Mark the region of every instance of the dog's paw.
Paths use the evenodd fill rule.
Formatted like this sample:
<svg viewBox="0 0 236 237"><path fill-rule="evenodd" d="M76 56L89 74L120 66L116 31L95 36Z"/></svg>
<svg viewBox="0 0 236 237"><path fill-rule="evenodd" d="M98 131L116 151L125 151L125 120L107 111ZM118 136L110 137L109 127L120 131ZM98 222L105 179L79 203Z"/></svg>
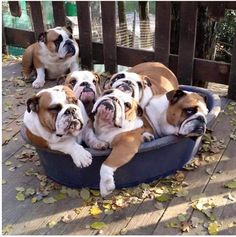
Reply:
<svg viewBox="0 0 236 237"><path fill-rule="evenodd" d="M107 176L103 178L101 178L100 183L100 192L102 197L108 196L108 195L112 193L112 192L115 188L115 185L113 176Z"/></svg>
<svg viewBox="0 0 236 237"><path fill-rule="evenodd" d="M45 82L46 81L41 79L37 79L32 83L32 87L36 89L41 88L44 86Z"/></svg>
<svg viewBox="0 0 236 237"><path fill-rule="evenodd" d="M87 151L83 148L81 149L80 149L74 154L76 155L72 155L72 158L76 166L81 168L84 167L89 167L87 166L91 165L92 161L92 155Z"/></svg>
<svg viewBox="0 0 236 237"><path fill-rule="evenodd" d="M104 197L112 193L112 192L115 188L114 175L114 171L117 170L113 168L104 164L102 164L100 171L100 178L101 176L100 183L100 192L102 197Z"/></svg>
<svg viewBox="0 0 236 237"><path fill-rule="evenodd" d="M154 140L155 139L153 134L152 134L148 132L144 132L142 135L144 142L149 142Z"/></svg>

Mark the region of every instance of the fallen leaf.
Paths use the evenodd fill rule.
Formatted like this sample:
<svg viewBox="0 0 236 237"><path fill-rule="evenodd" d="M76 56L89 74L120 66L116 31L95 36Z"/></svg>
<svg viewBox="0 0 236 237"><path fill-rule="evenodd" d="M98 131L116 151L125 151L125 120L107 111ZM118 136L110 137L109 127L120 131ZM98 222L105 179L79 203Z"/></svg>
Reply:
<svg viewBox="0 0 236 237"><path fill-rule="evenodd" d="M57 201L61 200L66 199L67 195L64 193L58 193L57 195L53 197L56 201Z"/></svg>
<svg viewBox="0 0 236 237"><path fill-rule="evenodd" d="M181 231L184 232L189 232L190 231L191 223L189 222L182 222L181 225Z"/></svg>
<svg viewBox="0 0 236 237"><path fill-rule="evenodd" d="M49 221L51 222L47 222L49 223L47 224L49 228L53 228L57 223L56 221Z"/></svg>
<svg viewBox="0 0 236 237"><path fill-rule="evenodd" d="M174 177L176 180L177 181L183 181L185 179L185 175L184 172L180 171L177 171L177 172Z"/></svg>
<svg viewBox="0 0 236 237"><path fill-rule="evenodd" d="M92 190L91 188L90 193L91 191L92 195L98 197L96 196L100 196L100 191L98 190Z"/></svg>
<svg viewBox="0 0 236 237"><path fill-rule="evenodd" d="M216 222L212 222L214 223L209 223L208 228L208 233L211 235L217 235L219 231L219 224Z"/></svg>
<svg viewBox="0 0 236 237"><path fill-rule="evenodd" d="M91 210L89 210L91 215L94 216L96 216L102 213L102 211L97 205L93 205L90 209Z"/></svg>
<svg viewBox="0 0 236 237"><path fill-rule="evenodd" d="M77 215L79 215L81 211L81 208L75 208L74 211Z"/></svg>
<svg viewBox="0 0 236 237"><path fill-rule="evenodd" d="M120 230L120 235L126 235L127 231L128 231L127 228L124 228Z"/></svg>
<svg viewBox="0 0 236 237"><path fill-rule="evenodd" d="M177 197L184 197L188 195L188 190L181 188L176 194Z"/></svg>
<svg viewBox="0 0 236 237"><path fill-rule="evenodd" d="M105 226L106 228L106 224L103 222L95 222L91 224L90 223L90 227L93 229L100 230L104 228Z"/></svg>
<svg viewBox="0 0 236 237"><path fill-rule="evenodd" d="M51 204L56 202L56 200L52 197L47 197L49 198L44 198L43 201L45 204Z"/></svg>
<svg viewBox="0 0 236 237"><path fill-rule="evenodd" d="M68 224L69 223L72 221L72 216L69 214L66 215L61 218L61 221Z"/></svg>
<svg viewBox="0 0 236 237"><path fill-rule="evenodd" d="M90 197L90 193L87 189L83 188L84 189L81 189L80 193L80 197L85 201L87 201Z"/></svg>
<svg viewBox="0 0 236 237"><path fill-rule="evenodd" d="M25 192L26 197L27 196L31 196L35 194L35 189L31 188L27 188Z"/></svg>
<svg viewBox="0 0 236 237"><path fill-rule="evenodd" d="M233 180L229 182L224 185L225 187L231 189L235 189L236 187L236 180Z"/></svg>
<svg viewBox="0 0 236 237"><path fill-rule="evenodd" d="M6 183L8 182L4 179L2 179L2 185L8 184Z"/></svg>
<svg viewBox="0 0 236 237"><path fill-rule="evenodd" d="M157 201L154 205L156 209L161 210L164 208L163 204L158 202Z"/></svg>
<svg viewBox="0 0 236 237"><path fill-rule="evenodd" d="M23 187L16 187L15 190L19 192L24 192L25 190L25 188Z"/></svg>
<svg viewBox="0 0 236 237"><path fill-rule="evenodd" d="M156 196L155 199L159 202L166 202L171 200L171 196L169 194L165 194L165 193L159 196Z"/></svg>
<svg viewBox="0 0 236 237"><path fill-rule="evenodd" d="M230 139L235 140L236 140L236 134L230 134Z"/></svg>
<svg viewBox="0 0 236 237"><path fill-rule="evenodd" d="M12 164L12 162L10 161L6 161L5 164L7 166L11 166Z"/></svg>
<svg viewBox="0 0 236 237"><path fill-rule="evenodd" d="M2 234L5 234L3 235L8 234L10 233L8 232L11 232L13 228L14 227L10 224L6 225L2 230Z"/></svg>
<svg viewBox="0 0 236 237"><path fill-rule="evenodd" d="M33 197L31 200L31 203L36 203L37 201L37 197Z"/></svg>
<svg viewBox="0 0 236 237"><path fill-rule="evenodd" d="M16 196L16 199L19 201L24 201L25 200L25 196L22 192L18 192Z"/></svg>

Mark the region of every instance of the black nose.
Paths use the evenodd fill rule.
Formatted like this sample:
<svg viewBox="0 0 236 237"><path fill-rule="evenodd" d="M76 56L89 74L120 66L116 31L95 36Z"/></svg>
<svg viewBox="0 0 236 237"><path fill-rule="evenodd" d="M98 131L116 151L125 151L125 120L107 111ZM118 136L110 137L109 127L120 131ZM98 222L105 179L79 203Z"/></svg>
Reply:
<svg viewBox="0 0 236 237"><path fill-rule="evenodd" d="M106 101L102 102L102 104L107 108L105 109L113 110L113 105L110 103Z"/></svg>
<svg viewBox="0 0 236 237"><path fill-rule="evenodd" d="M73 45L73 42L70 40L66 40L65 44L69 46Z"/></svg>
<svg viewBox="0 0 236 237"><path fill-rule="evenodd" d="M90 84L87 82L83 82L79 85L81 86L90 87Z"/></svg>
<svg viewBox="0 0 236 237"><path fill-rule="evenodd" d="M199 116L198 118L197 116L197 120L202 123L205 123L205 118L203 116Z"/></svg>
<svg viewBox="0 0 236 237"><path fill-rule="evenodd" d="M65 109L67 110L63 113L66 115L69 115L70 114L74 115L76 111L76 109L71 107L72 108Z"/></svg>

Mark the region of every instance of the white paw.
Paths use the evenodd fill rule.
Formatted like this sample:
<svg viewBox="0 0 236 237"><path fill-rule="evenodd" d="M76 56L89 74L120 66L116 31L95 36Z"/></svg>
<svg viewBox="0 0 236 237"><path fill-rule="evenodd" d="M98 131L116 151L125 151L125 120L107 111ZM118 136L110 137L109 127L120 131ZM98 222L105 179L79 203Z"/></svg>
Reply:
<svg viewBox="0 0 236 237"><path fill-rule="evenodd" d="M142 135L144 142L149 142L153 140L154 140L154 135L148 132L144 132Z"/></svg>
<svg viewBox="0 0 236 237"><path fill-rule="evenodd" d="M92 155L87 151L83 148L82 149L78 149L80 150L76 152L75 155L72 155L72 158L76 166L81 168L84 167L89 167L87 166L91 165L92 161Z"/></svg>
<svg viewBox="0 0 236 237"><path fill-rule="evenodd" d="M46 81L41 79L37 79L32 83L32 87L38 89L36 88L40 88L44 86L45 82Z"/></svg>
<svg viewBox="0 0 236 237"><path fill-rule="evenodd" d="M100 192L102 197L104 197L112 193L112 192L115 188L115 185L113 176L112 175L110 176L101 177L100 184Z"/></svg>

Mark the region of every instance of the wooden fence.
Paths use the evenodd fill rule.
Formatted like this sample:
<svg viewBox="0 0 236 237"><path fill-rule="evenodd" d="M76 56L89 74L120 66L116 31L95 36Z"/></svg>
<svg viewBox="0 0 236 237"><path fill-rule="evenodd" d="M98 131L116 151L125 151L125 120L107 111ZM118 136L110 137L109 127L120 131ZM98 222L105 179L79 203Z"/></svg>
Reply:
<svg viewBox="0 0 236 237"><path fill-rule="evenodd" d="M76 1L78 16L79 38L81 62L82 68L93 69L93 63L105 63L105 71L112 73L117 72L117 65L133 66L139 63L149 61L158 61L163 63L169 67L176 73L181 84L192 84L194 80L213 82L229 85L228 96L232 99L236 100L236 37L234 37L233 52L231 65L226 63L194 58L198 7L200 5L207 5L210 13L214 16L224 16L225 9L236 9L236 2L181 2L180 19L179 51L178 55L170 54L171 11L171 2L156 2L155 39L155 44L154 51L143 50L118 46L116 44L116 2L112 1L101 1L102 22L103 36L103 43L92 42L91 20L89 6L89 1ZM3 49L8 45L26 48L27 46L36 41L38 35L45 30L43 20L42 9L40 1L29 1L31 11L32 21L34 31L20 30L7 27L2 28ZM66 18L64 2L58 1L52 1L53 11L55 26L62 25L66 25ZM16 15L20 10L18 2L8 1L12 15Z"/></svg>

